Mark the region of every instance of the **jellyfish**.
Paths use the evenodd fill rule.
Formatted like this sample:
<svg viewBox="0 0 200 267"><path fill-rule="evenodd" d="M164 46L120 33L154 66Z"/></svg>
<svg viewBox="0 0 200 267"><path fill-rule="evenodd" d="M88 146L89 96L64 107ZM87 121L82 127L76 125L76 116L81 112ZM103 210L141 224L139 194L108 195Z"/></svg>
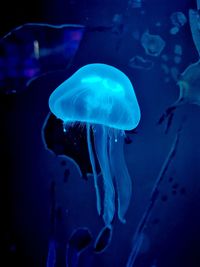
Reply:
<svg viewBox="0 0 200 267"><path fill-rule="evenodd" d="M140 110L134 90L130 80L123 72L112 66L104 64L97 63L86 65L82 67L53 91L49 99L49 106L51 111L55 116L63 121L64 131L71 125L78 123L86 126L88 150L94 179L94 185L96 193L97 205L97 210L99 215L103 214L103 219L106 225L110 225L113 219L115 212L115 192L114 183L117 191L117 198L118 208L117 206L118 217L121 222L125 223L125 215L128 208L132 192L132 185L130 176L125 161L123 146L124 144L125 130L132 130L137 126L140 120ZM100 167L103 181L104 194L103 195L103 205L101 205L101 197L99 185L100 176L97 175L97 163ZM92 141L94 138L94 145Z"/></svg>

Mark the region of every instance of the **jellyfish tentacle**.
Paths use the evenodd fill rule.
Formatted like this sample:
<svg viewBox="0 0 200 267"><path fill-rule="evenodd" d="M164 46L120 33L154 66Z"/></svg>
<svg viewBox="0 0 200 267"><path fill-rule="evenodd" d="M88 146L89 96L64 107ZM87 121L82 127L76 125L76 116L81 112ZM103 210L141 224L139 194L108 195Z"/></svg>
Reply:
<svg viewBox="0 0 200 267"><path fill-rule="evenodd" d="M97 125L95 126L94 135L94 139L96 154L98 159L102 174L104 187L104 209L103 218L106 225L110 225L113 219L115 211L115 193L112 178L109 162L108 147L108 128L102 125Z"/></svg>
<svg viewBox="0 0 200 267"><path fill-rule="evenodd" d="M110 138L109 147L110 164L113 176L114 176L115 181L117 190L118 200L118 216L119 220L123 223L127 222L124 218L130 203L132 192L132 183L126 164L124 156L124 132L122 131L118 131L118 136L116 142L115 138Z"/></svg>
<svg viewBox="0 0 200 267"><path fill-rule="evenodd" d="M98 176L96 171L95 160L92 146L90 132L90 125L88 122L86 126L87 130L87 140L89 155L92 168L93 175L94 179L94 185L96 193L97 206L97 210L99 215L101 214L101 201L99 189L98 182Z"/></svg>

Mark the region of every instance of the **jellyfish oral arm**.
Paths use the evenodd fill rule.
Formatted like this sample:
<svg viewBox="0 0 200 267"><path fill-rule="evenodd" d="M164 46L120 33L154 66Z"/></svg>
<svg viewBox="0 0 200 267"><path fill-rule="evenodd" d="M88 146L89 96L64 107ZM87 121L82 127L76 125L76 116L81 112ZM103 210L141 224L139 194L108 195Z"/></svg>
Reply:
<svg viewBox="0 0 200 267"><path fill-rule="evenodd" d="M94 179L94 184L96 193L97 205L97 209L99 216L101 212L101 205L99 189L98 184L98 176L96 171L95 160L93 151L92 146L90 132L90 125L88 122L86 126L87 128L87 140L89 155L90 160L92 168L93 175Z"/></svg>
<svg viewBox="0 0 200 267"><path fill-rule="evenodd" d="M106 225L110 225L114 216L115 210L115 192L113 183L113 179L114 179L117 191L118 205L118 219L123 223L127 222L124 218L129 206L131 198L132 192L132 183L126 164L124 156L124 131L120 130L113 129L105 126L100 125L96 125L93 127L94 133L94 141L96 153L98 159L102 174L104 189L104 207L103 218ZM90 134L90 126L91 125L87 124L87 135L88 147L94 178L95 187L97 199L97 208L99 215L101 210L101 203L96 170L94 156L92 149Z"/></svg>
<svg viewBox="0 0 200 267"><path fill-rule="evenodd" d="M128 209L130 203L132 192L132 183L126 164L124 156L124 132L122 131L118 131L118 135L116 141L114 138L110 138L109 151L110 164L112 171L112 173L115 179L116 189L117 187L118 207L118 217L121 222L125 223L126 221L124 217Z"/></svg>
<svg viewBox="0 0 200 267"><path fill-rule="evenodd" d="M108 148L108 127L107 127L103 125L95 125L94 134L94 139L96 154L98 159L102 174L104 189L104 208L103 217L105 224L106 225L110 225L113 219L115 211L115 193L112 178L109 161Z"/></svg>

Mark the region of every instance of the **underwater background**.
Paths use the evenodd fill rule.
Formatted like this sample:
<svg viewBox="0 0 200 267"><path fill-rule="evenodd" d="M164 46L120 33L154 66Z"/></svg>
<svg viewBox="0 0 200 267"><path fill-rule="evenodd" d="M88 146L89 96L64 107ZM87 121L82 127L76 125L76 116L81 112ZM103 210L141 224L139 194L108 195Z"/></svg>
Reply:
<svg viewBox="0 0 200 267"><path fill-rule="evenodd" d="M200 200L200 128L199 124L200 108L200 67L198 62L200 49L200 24L198 11L200 3L192 0L114 0L56 0L58 1L8 2L1 9L0 23L0 105L1 127L0 149L1 157L0 180L0 200L1 216L0 251L2 267L18 266L25 267L103 266L124 267L200 267L200 261ZM50 111L48 103L51 93L81 67L93 63L102 63L111 65L125 73L132 83L141 112L141 119L135 130L125 131L124 148L125 159L132 182L132 194L129 206L125 215L126 223L122 223L115 215L111 225L106 225L101 214L99 217L96 207L96 198L93 178L88 154L85 128L76 125L67 133L63 132L62 123ZM103 185L99 185L103 192Z"/></svg>

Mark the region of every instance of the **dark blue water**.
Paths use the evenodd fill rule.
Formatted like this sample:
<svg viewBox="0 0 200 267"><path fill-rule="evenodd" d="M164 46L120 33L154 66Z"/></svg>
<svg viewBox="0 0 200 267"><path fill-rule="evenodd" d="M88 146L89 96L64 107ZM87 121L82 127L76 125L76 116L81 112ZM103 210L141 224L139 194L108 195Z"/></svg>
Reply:
<svg viewBox="0 0 200 267"><path fill-rule="evenodd" d="M181 74L191 64L197 62L199 57L192 38L188 13L190 8L196 10L196 2L191 0L183 1L149 0L143 1L101 0L69 1L41 1L23 4L19 2L5 5L1 12L1 37L16 27L25 23L38 23L32 28L22 28L0 44L1 74L0 103L1 133L0 143L1 163L0 182L1 232L0 244L1 266L42 267L54 267L75 266L96 267L100 266L127 267L200 267L199 249L200 235L199 229L200 159L200 132L199 121L200 111L198 102L199 68L195 69L186 80L189 84L189 92L195 89L195 95L187 98L188 102L172 110L163 122L158 124L159 119L169 106L178 99ZM132 82L141 110L141 121L134 132L126 132L125 157L133 185L131 202L126 216L126 224L122 224L115 215L111 228L105 228L102 217L97 215L95 190L92 176L87 174L91 169L87 149L84 129L80 133L75 127L67 137L68 144L60 131L62 125L55 121L48 128L44 139L44 125L47 121L49 113L48 98L55 88L82 66L91 63L103 63L113 65L125 73ZM49 33L40 23L50 24L79 24L76 29L79 35L64 35L62 30L54 29ZM37 53L36 37L43 50L39 59L26 65L29 53ZM25 70L37 67L38 72L31 72L33 80L27 88L26 83L29 78ZM131 256L134 252L133 248L139 243L141 237L142 241L133 264ZM68 57L64 58L65 52L60 45L67 40ZM174 21L169 17L176 12L182 12L178 20L176 13ZM78 164L61 155L73 156ZM80 24L84 29L80 36ZM79 142L77 146L72 145L75 141Z"/></svg>

